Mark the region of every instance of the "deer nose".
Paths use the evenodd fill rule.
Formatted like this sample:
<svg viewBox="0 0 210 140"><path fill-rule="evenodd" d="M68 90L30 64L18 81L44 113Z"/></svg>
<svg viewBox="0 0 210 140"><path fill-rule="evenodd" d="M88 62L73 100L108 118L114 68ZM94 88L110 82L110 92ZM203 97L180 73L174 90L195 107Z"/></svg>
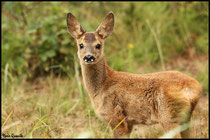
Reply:
<svg viewBox="0 0 210 140"><path fill-rule="evenodd" d="M95 57L91 55L88 55L83 58L84 61L89 63L95 61Z"/></svg>

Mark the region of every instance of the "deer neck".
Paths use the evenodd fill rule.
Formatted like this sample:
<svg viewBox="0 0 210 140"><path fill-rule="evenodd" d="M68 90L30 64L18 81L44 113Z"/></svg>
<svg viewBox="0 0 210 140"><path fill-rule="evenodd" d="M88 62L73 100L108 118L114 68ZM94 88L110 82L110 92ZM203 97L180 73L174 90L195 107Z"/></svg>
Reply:
<svg viewBox="0 0 210 140"><path fill-rule="evenodd" d="M91 97L95 97L100 91L103 87L104 81L105 81L107 77L109 72L111 69L107 64L104 58L104 57L100 59L98 63L91 65L83 64L81 63L82 74L83 76L83 81L88 92Z"/></svg>

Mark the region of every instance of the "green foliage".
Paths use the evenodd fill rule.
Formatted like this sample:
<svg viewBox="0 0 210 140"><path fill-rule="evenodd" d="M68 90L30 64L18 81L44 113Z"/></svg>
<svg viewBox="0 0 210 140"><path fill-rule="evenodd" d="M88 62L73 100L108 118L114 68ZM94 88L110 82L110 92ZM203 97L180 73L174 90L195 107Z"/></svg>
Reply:
<svg viewBox="0 0 210 140"><path fill-rule="evenodd" d="M75 43L72 38L70 38L66 30L65 13L56 3L46 3L16 2L4 2L3 5L3 21L2 25L3 29L2 34L3 34L2 41L2 67L4 67L8 62L9 66L9 71L10 71L18 75L26 74L30 77L41 75L49 71L52 66L57 66L57 65L65 67L70 71L74 71L73 64L73 55L77 49L74 49ZM55 74L60 72L62 69L54 70ZM61 16L61 12L63 13Z"/></svg>
<svg viewBox="0 0 210 140"><path fill-rule="evenodd" d="M139 64L146 63L153 65L156 64L161 64L157 46L153 35L146 21L148 21L157 36L161 46L164 62L173 58L179 55L187 55L192 47L195 51L194 55L206 55L208 51L208 2L118 2L2 2L2 73L7 63L8 65L8 71L19 76L25 74L30 78L34 78L51 72L55 74L68 74L73 75L74 71L74 56L77 50L75 40L68 34L66 24L66 14L71 11L78 19L84 28L88 31L94 31L109 11L115 12L115 27L112 36L108 38L105 44L105 54L111 55L105 55L109 64L115 69L132 72L137 68ZM133 47L129 48L130 43Z"/></svg>

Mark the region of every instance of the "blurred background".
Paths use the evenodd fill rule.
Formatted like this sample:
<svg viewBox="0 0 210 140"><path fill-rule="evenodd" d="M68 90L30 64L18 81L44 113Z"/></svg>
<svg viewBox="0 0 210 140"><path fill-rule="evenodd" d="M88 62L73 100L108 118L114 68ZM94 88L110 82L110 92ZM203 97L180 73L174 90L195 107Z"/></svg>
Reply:
<svg viewBox="0 0 210 140"><path fill-rule="evenodd" d="M209 25L209 7L208 2L1 2L2 9L1 56L2 105L1 126L4 134L21 134L25 137L59 138L70 137L92 137L109 138L112 133L96 116L92 107L87 93L83 88L80 66L78 62L76 42L67 32L66 19L67 12L71 12L79 20L81 24L88 32L96 30L109 11L113 11L115 15L115 25L113 33L105 42L105 56L111 68L120 71L125 71L138 74L170 70L177 70L186 74L196 79L201 83L204 92L197 110L194 114L193 119L195 123L192 136L198 138L205 138L209 137L208 132L208 81L209 77L208 73ZM154 126L151 128L143 128L136 127L134 132L132 132L131 137L136 138L151 138L163 135L162 127Z"/></svg>

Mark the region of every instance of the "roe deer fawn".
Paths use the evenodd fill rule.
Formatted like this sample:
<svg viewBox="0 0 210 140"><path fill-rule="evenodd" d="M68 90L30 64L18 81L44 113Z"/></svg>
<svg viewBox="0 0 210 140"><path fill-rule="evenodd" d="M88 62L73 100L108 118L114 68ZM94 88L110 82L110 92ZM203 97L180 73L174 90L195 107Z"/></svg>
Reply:
<svg viewBox="0 0 210 140"><path fill-rule="evenodd" d="M104 57L104 40L112 33L114 26L114 14L110 12L99 26L95 32L86 32L75 17L70 13L67 14L67 28L72 37L76 39L78 49L77 53L80 61L84 85L91 99L91 102L98 117L105 123L109 123L112 129L121 122L121 124L114 130L114 137L129 137L130 133L134 124L144 124L148 125L160 122L166 132L176 127L189 122L193 111L199 99L202 89L201 85L194 79L176 71L168 71L145 74L131 74L131 73L115 71L108 66ZM189 137L189 129L175 135L179 138L184 137Z"/></svg>

